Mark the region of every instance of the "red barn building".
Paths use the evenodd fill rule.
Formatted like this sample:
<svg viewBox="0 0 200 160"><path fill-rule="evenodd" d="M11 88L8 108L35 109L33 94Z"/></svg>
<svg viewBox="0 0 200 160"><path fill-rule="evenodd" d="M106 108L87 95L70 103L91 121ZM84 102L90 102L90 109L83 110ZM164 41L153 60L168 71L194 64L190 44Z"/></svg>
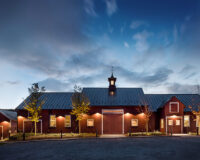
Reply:
<svg viewBox="0 0 200 160"><path fill-rule="evenodd" d="M8 137L10 131L10 133L13 133L17 131L17 113L15 111L11 110L6 110L0 109L0 139L2 139Z"/></svg>
<svg viewBox="0 0 200 160"><path fill-rule="evenodd" d="M199 121L194 121L195 117L188 108L189 105L197 108L200 103L200 95L196 94L144 94L142 88L117 88L115 84L116 80L112 73L111 78L108 78L109 84L109 88L83 88L82 92L90 99L90 110L88 114L84 116L84 120L81 121L82 132L93 133L97 132L100 134L124 134L130 132L144 132L145 129L146 116L141 109L145 106L152 108L152 114L148 125L149 127L149 131L159 131L169 133L181 133L196 132L196 128L199 124ZM71 92L46 92L40 97L46 99L41 115L42 117L38 125L39 132L48 133L64 132L78 132L78 124L75 120L75 117L70 115L72 108L71 97L73 93ZM18 116L18 131L27 132L34 131L34 128L31 122L27 119L28 113L24 108L24 104L23 102L16 108Z"/></svg>

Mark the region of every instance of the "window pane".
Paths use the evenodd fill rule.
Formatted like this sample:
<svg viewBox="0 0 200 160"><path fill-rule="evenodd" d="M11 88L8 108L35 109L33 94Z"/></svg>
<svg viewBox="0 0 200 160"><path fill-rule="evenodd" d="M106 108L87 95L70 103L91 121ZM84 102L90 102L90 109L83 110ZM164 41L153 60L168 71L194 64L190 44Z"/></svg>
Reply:
<svg viewBox="0 0 200 160"><path fill-rule="evenodd" d="M200 116L197 116L196 119L196 127L200 127Z"/></svg>
<svg viewBox="0 0 200 160"><path fill-rule="evenodd" d="M176 120L176 125L180 125L180 120Z"/></svg>
<svg viewBox="0 0 200 160"><path fill-rule="evenodd" d="M161 128L164 128L164 119L161 119Z"/></svg>
<svg viewBox="0 0 200 160"><path fill-rule="evenodd" d="M70 115L66 115L65 118L65 127L71 127L71 116Z"/></svg>
<svg viewBox="0 0 200 160"><path fill-rule="evenodd" d="M190 125L189 116L187 115L185 116L184 117L184 127L189 127Z"/></svg>
<svg viewBox="0 0 200 160"><path fill-rule="evenodd" d="M89 127L93 127L94 125L94 119L87 119L87 126Z"/></svg>
<svg viewBox="0 0 200 160"><path fill-rule="evenodd" d="M172 126L173 124L173 120L168 120L168 125Z"/></svg>
<svg viewBox="0 0 200 160"><path fill-rule="evenodd" d="M56 116L54 115L50 115L50 127L56 127Z"/></svg>
<svg viewBox="0 0 200 160"><path fill-rule="evenodd" d="M138 119L132 119L131 122L131 126L138 126Z"/></svg>

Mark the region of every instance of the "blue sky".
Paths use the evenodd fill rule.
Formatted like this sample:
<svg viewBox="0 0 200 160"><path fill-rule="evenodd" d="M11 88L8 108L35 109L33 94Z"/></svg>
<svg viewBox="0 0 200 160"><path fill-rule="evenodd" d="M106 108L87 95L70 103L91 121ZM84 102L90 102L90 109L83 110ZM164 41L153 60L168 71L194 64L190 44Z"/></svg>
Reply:
<svg viewBox="0 0 200 160"><path fill-rule="evenodd" d="M197 93L197 86L200 82L199 64L200 56L200 2L196 0L142 0L138 1L132 0L78 0L56 1L26 0L22 1L2 0L0 4L0 82L1 86L0 91L0 108L15 108L28 94L27 88L33 83L37 82L41 85L45 86L47 91L73 91L73 87L76 83L82 87L108 87L107 79L111 72L111 66L114 66L114 74L117 78L117 87L142 87L145 93Z"/></svg>

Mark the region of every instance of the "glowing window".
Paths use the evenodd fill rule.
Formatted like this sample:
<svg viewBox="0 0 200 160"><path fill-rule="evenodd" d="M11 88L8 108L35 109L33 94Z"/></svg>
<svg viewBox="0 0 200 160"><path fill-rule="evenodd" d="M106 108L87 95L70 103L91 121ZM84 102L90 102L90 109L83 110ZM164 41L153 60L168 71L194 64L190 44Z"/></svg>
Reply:
<svg viewBox="0 0 200 160"><path fill-rule="evenodd" d="M65 127L71 127L71 116L69 115L65 115Z"/></svg>
<svg viewBox="0 0 200 160"><path fill-rule="evenodd" d="M87 126L89 127L93 127L94 125L94 119L87 119Z"/></svg>
<svg viewBox="0 0 200 160"><path fill-rule="evenodd" d="M176 120L176 125L180 125L180 120Z"/></svg>
<svg viewBox="0 0 200 160"><path fill-rule="evenodd" d="M56 127L56 115L50 115L50 127Z"/></svg>
<svg viewBox="0 0 200 160"><path fill-rule="evenodd" d="M161 122L160 127L163 128L164 128L164 119L161 119Z"/></svg>
<svg viewBox="0 0 200 160"><path fill-rule="evenodd" d="M189 115L185 115L184 118L184 127L189 127L190 125L190 119Z"/></svg>
<svg viewBox="0 0 200 160"><path fill-rule="evenodd" d="M111 85L114 85L114 80L111 80Z"/></svg>
<svg viewBox="0 0 200 160"><path fill-rule="evenodd" d="M131 126L133 127L138 126L138 119L131 119Z"/></svg>
<svg viewBox="0 0 200 160"><path fill-rule="evenodd" d="M168 125L171 126L173 125L173 120L168 120Z"/></svg>
<svg viewBox="0 0 200 160"><path fill-rule="evenodd" d="M200 127L200 116L197 116L196 119L196 127Z"/></svg>

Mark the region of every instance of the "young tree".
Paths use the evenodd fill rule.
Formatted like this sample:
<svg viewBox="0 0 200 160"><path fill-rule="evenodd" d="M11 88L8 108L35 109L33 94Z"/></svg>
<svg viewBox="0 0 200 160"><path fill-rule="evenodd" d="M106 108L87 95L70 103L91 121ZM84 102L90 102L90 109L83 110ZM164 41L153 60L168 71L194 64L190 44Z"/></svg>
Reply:
<svg viewBox="0 0 200 160"><path fill-rule="evenodd" d="M145 127L147 134L149 131L149 121L152 114L152 108L149 106L145 104L145 105L140 107L140 112L144 114L145 120Z"/></svg>
<svg viewBox="0 0 200 160"><path fill-rule="evenodd" d="M30 114L28 118L29 119L34 122L35 130L35 136L37 132L37 125L36 127L37 121L38 123L40 118L41 118L40 114L42 109L42 107L45 102L45 100L40 98L45 90L45 88L43 87L39 88L38 83L33 83L35 84L32 84L31 88L28 88L28 90L30 94L29 98L28 98L27 102L25 101L24 100L25 105L24 109L25 108L29 113Z"/></svg>
<svg viewBox="0 0 200 160"><path fill-rule="evenodd" d="M195 98L192 98L192 105L189 105L188 107L192 112L192 113L195 117L194 121L196 121L197 131L198 135L200 132L200 102L196 102ZM200 87L198 84L196 87L196 91L199 96L200 94ZM197 107L194 107L195 106Z"/></svg>
<svg viewBox="0 0 200 160"><path fill-rule="evenodd" d="M72 106L73 108L71 114L76 116L76 121L78 121L79 127L79 135L81 132L81 121L84 117L84 114L87 114L90 108L90 106L89 108L90 102L87 96L83 93L81 88L80 87L75 85L74 90L74 92L71 98L72 102Z"/></svg>

